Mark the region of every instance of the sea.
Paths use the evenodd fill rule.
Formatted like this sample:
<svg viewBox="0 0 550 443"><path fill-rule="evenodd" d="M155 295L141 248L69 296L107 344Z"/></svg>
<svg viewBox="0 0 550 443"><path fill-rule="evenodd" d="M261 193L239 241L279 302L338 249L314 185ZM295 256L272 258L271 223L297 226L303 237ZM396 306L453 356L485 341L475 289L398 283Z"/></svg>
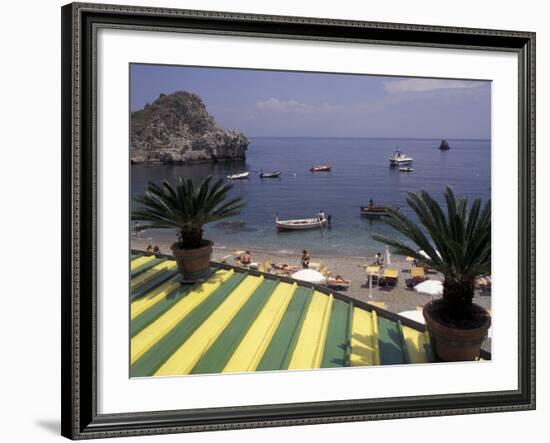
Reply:
<svg viewBox="0 0 550 443"><path fill-rule="evenodd" d="M491 140L448 139L451 149L447 151L438 150L441 139L339 138L277 138L263 137L250 139L246 160L193 165L132 165L131 170L131 195L135 197L145 191L148 182L175 181L179 176L199 181L210 175L221 178L234 185L230 195L241 196L247 203L240 215L233 217L230 222L215 222L205 226L205 237L214 241L215 245L235 249L260 248L281 253L298 254L304 249L316 254L359 257L368 256L383 250L384 246L372 238L373 232L400 237L381 220L370 220L360 215L360 206L367 205L371 198L376 205L398 206L403 213L415 217L406 202L407 193L425 190L441 203L446 185L452 186L457 196L467 196L470 202L475 198L489 199L491 194ZM331 215L331 227L326 229L278 232L275 225L275 218L285 219L314 217L321 211ZM413 172L403 172L389 166L388 158L393 155L397 147L405 154L414 157ZM175 232L166 230L149 230L142 233L142 238L169 241L175 238ZM308 169L319 164L332 164L332 171L312 173ZM250 179L229 181L227 175L250 171ZM282 171L280 178L262 179L258 175L263 171Z"/></svg>

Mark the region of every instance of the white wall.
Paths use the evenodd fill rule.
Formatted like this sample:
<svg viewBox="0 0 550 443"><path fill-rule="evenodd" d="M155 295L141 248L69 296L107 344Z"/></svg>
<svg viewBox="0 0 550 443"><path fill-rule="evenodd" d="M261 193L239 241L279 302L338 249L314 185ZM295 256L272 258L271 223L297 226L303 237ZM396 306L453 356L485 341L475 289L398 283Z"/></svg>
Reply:
<svg viewBox="0 0 550 443"><path fill-rule="evenodd" d="M16 2L3 3L0 45L0 150L0 187L1 191L0 246L1 253L0 318L1 337L0 390L2 421L0 432L4 441L59 441L59 381L60 217L60 148L60 105L60 0ZM537 31L538 170L538 318L547 318L550 313L543 296L550 288L544 279L543 249L549 250L548 237L543 235L544 220L548 220L548 204L544 202L549 180L542 177L545 114L550 98L543 78L550 54L549 32L544 29L550 17L540 0L488 2L463 0L459 2L391 0L381 2L272 0L261 2L250 0L128 1L132 4L287 15L296 15L532 31ZM541 351L550 329L539 320L538 337L538 410L533 412L507 413L363 423L325 425L141 438L137 441L239 442L274 441L339 441L358 439L392 441L405 438L412 442L445 442L517 440L544 429L543 414L548 412L548 388L541 376L546 357Z"/></svg>

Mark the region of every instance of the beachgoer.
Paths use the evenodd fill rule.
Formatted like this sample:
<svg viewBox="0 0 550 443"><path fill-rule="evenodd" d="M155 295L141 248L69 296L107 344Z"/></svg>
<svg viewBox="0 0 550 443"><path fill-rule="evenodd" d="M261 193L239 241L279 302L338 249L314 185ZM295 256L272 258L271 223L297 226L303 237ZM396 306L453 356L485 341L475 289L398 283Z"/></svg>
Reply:
<svg viewBox="0 0 550 443"><path fill-rule="evenodd" d="M301 260L301 264L303 269L308 269L309 267L310 257L306 250L303 250Z"/></svg>
<svg viewBox="0 0 550 443"><path fill-rule="evenodd" d="M158 245L155 245L153 248L153 252L155 255L160 253L160 249Z"/></svg>
<svg viewBox="0 0 550 443"><path fill-rule="evenodd" d="M244 254L241 255L240 260L241 264L246 265L250 265L251 263L251 258L250 251L248 250L246 250Z"/></svg>
<svg viewBox="0 0 550 443"><path fill-rule="evenodd" d="M374 259L372 265L382 266L384 258L383 258L381 253L379 252L378 251L374 257Z"/></svg>
<svg viewBox="0 0 550 443"><path fill-rule="evenodd" d="M327 218L328 226L330 227L331 225L332 215L330 214L328 214Z"/></svg>
<svg viewBox="0 0 550 443"><path fill-rule="evenodd" d="M323 221L325 219L325 215L323 210L320 210L319 214L318 212L318 217L319 221Z"/></svg>
<svg viewBox="0 0 550 443"><path fill-rule="evenodd" d="M146 253L151 254L153 253L153 245L149 244L146 249Z"/></svg>
<svg viewBox="0 0 550 443"><path fill-rule="evenodd" d="M140 224L136 221L134 227L134 231L137 238L140 238L141 234L141 228Z"/></svg>

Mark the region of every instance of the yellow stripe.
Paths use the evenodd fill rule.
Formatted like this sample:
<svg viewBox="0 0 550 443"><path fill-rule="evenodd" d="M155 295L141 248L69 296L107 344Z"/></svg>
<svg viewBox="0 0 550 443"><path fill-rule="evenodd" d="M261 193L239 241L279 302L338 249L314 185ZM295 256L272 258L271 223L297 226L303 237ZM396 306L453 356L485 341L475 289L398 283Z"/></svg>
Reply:
<svg viewBox="0 0 550 443"><path fill-rule="evenodd" d="M131 304L131 319L133 319L151 307L158 302L162 300L169 294L176 289L181 286L181 283L177 280L172 279L151 291ZM217 271L209 280L209 281L222 276L227 272L225 271Z"/></svg>
<svg viewBox="0 0 550 443"><path fill-rule="evenodd" d="M354 307L353 312L352 328L350 366L361 366L374 365L376 362L376 352L377 340L374 340L375 336L375 326L373 320L375 314L359 308Z"/></svg>
<svg viewBox="0 0 550 443"><path fill-rule="evenodd" d="M196 307L215 291L219 286L233 275L234 271L230 269L228 272L207 281L189 293L165 313L134 337L131 339L131 365L136 361L167 333L172 329Z"/></svg>
<svg viewBox="0 0 550 443"><path fill-rule="evenodd" d="M404 337L408 352L410 363L424 363L428 362L425 351L424 345L426 344L425 339L425 335L421 332L406 326L402 327Z"/></svg>
<svg viewBox="0 0 550 443"><path fill-rule="evenodd" d="M332 300L328 296L317 291L315 291L304 320L296 346L294 350L289 364L288 369L305 369L316 368L320 366L320 360L318 353L319 346L323 348L325 343L321 343L323 332L323 328L327 328L326 315L327 309L331 306ZM319 366L316 366L318 360Z"/></svg>
<svg viewBox="0 0 550 443"><path fill-rule="evenodd" d="M206 352L223 331L261 283L264 277L256 277L248 276L192 335L158 370L155 375L170 375L189 374L202 355Z"/></svg>
<svg viewBox="0 0 550 443"><path fill-rule="evenodd" d="M230 359L222 372L238 372L255 371L266 351L289 305L298 284L279 283L271 295L268 301L251 326Z"/></svg>
<svg viewBox="0 0 550 443"><path fill-rule="evenodd" d="M176 262L172 260L168 260L160 263L154 266L148 270L136 277L131 279L131 288L132 290L138 286L144 283L153 278L162 271L174 269L176 266Z"/></svg>
<svg viewBox="0 0 550 443"><path fill-rule="evenodd" d="M316 355L314 361L314 368L320 368L325 348L328 331L329 322L331 317L333 302L334 299L332 294L329 295L329 300L326 307L324 317L321 335L319 340L319 344L317 348Z"/></svg>
<svg viewBox="0 0 550 443"><path fill-rule="evenodd" d="M146 294L135 301L131 303L131 318L132 320L139 315L164 298L170 293L182 284L177 280L172 279L166 282L160 286L155 288Z"/></svg>
<svg viewBox="0 0 550 443"><path fill-rule="evenodd" d="M157 258L153 255L149 256L145 256L139 257L131 261L131 271L132 271L145 264Z"/></svg>

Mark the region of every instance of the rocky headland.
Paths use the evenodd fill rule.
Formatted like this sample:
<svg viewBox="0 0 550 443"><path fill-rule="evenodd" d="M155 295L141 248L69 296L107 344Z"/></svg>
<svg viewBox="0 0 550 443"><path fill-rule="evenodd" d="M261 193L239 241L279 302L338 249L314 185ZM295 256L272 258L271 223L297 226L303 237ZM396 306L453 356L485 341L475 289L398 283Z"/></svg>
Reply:
<svg viewBox="0 0 550 443"><path fill-rule="evenodd" d="M206 162L214 162L232 160L244 160L249 141L242 132L227 130L218 127L213 117L208 113L205 105L198 95L183 91L178 91L171 94L161 94L152 104L148 104L142 109L131 113L130 150L130 156L132 164L147 163L184 164Z"/></svg>

